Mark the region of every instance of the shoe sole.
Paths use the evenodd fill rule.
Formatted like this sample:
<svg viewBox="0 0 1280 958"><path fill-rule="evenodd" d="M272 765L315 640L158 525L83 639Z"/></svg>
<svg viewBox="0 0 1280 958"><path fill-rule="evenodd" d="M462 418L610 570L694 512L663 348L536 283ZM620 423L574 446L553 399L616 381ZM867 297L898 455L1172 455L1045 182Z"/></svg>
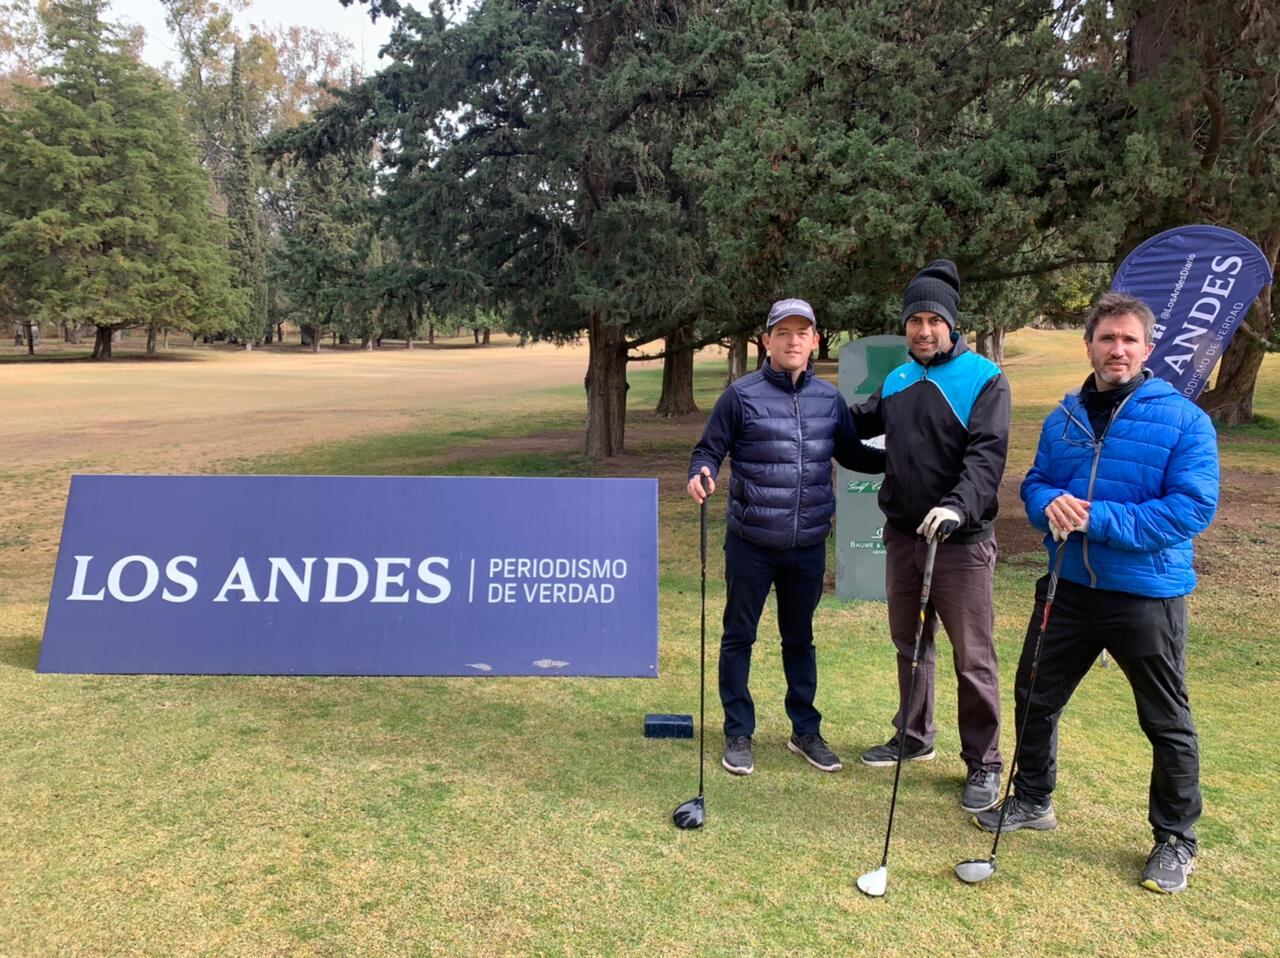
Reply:
<svg viewBox="0 0 1280 958"><path fill-rule="evenodd" d="M840 772L843 768L843 764L839 762L832 765L824 765L816 761L792 741L788 739L787 746L790 751L801 756L813 767L821 771L831 773Z"/></svg>
<svg viewBox="0 0 1280 958"><path fill-rule="evenodd" d="M902 762L921 761L930 761L936 758L936 749L931 749L926 753L911 755L905 755ZM861 760L862 764L872 767L891 767L897 764L896 758L891 760L869 760L864 757Z"/></svg>
<svg viewBox="0 0 1280 958"><path fill-rule="evenodd" d="M986 811L998 805L1000 801L999 794L987 804L982 806L973 806L967 805L961 802L961 808L966 812L975 815L981 812Z"/></svg>
<svg viewBox="0 0 1280 958"><path fill-rule="evenodd" d="M1037 830L1051 830L1057 827L1056 815L1034 821L1011 826L1006 822L1000 833L1009 833L1024 829ZM974 825L985 832L996 833L996 827L988 828L980 822L975 814L971 819Z"/></svg>
<svg viewBox="0 0 1280 958"><path fill-rule="evenodd" d="M1167 888L1160 886L1155 879L1145 879L1140 882L1141 887L1150 890L1159 894L1177 894L1187 890L1188 884L1185 877L1180 886L1173 888ZM1187 877L1194 871L1194 864L1188 867Z"/></svg>
<svg viewBox="0 0 1280 958"><path fill-rule="evenodd" d="M751 775L754 770L754 765L744 767L732 765L726 760L722 758L722 765L729 773L740 776L744 776Z"/></svg>

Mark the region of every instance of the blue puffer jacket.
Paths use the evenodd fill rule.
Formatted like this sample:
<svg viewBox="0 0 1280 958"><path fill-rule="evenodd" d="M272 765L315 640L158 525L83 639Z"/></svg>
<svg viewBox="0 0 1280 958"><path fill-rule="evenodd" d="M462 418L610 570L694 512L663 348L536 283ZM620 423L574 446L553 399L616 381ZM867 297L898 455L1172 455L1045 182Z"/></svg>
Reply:
<svg viewBox="0 0 1280 958"><path fill-rule="evenodd" d="M811 367L793 384L790 373L775 371L767 362L762 368L733 382L721 395L692 454L689 470L690 479L706 465L714 478L726 454L732 457L733 470L729 487L727 528L755 545L779 549L814 545L827 537L835 507L831 460L838 454L842 463L858 469L859 464L844 453L851 446L855 457L862 454L847 405L834 385L814 376Z"/></svg>
<svg viewBox="0 0 1280 958"><path fill-rule="evenodd" d="M1096 439L1080 393L1068 394L1044 423L1033 467L1022 484L1021 493L1031 525L1047 532L1046 506L1064 492L1091 502L1086 536L1074 535L1067 541L1061 576L1084 586L1165 599L1190 593L1195 585L1192 539L1211 524L1220 490L1216 431L1207 415L1163 380L1150 377L1119 405L1101 443ZM1053 554L1052 537L1045 535L1046 545Z"/></svg>

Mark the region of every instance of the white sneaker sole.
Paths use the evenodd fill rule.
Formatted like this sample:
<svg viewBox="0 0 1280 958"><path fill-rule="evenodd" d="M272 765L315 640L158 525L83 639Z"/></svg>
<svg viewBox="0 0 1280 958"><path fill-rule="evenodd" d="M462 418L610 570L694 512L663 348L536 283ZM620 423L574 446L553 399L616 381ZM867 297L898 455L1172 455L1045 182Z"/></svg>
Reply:
<svg viewBox="0 0 1280 958"><path fill-rule="evenodd" d="M936 757L936 749L930 749L928 753L904 756L903 762L922 761L933 761ZM861 760L862 764L872 767L893 767L896 763L896 758L892 760L869 760L864 757Z"/></svg>
<svg viewBox="0 0 1280 958"><path fill-rule="evenodd" d="M730 764L726 759L722 758L722 766L730 773L735 775L744 776L751 775L754 770L754 765L744 767Z"/></svg>
<svg viewBox="0 0 1280 958"><path fill-rule="evenodd" d="M823 765L816 761L808 755L799 747L789 739L787 742L788 749L804 758L811 766L821 771L831 773L840 772L843 768L843 764L839 762L832 765Z"/></svg>
<svg viewBox="0 0 1280 958"><path fill-rule="evenodd" d="M962 800L961 805L962 810L968 813L976 815L976 814L993 808L999 804L1000 800L1000 796L998 795L988 803L982 806L974 806L966 805Z"/></svg>

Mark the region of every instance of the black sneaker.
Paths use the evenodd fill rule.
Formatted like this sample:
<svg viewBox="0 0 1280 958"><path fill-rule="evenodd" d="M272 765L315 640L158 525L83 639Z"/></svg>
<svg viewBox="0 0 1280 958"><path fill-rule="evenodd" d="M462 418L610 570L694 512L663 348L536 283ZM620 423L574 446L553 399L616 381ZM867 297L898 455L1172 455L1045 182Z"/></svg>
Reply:
<svg viewBox="0 0 1280 958"><path fill-rule="evenodd" d="M1056 828L1057 823L1051 799L1046 800L1045 804L1037 805L1015 794L1008 799L1010 806L1001 828L1001 832L1010 832L1025 828L1036 830L1048 830ZM984 831L995 832L1000 825L1002 802L994 806L975 815L971 821Z"/></svg>
<svg viewBox="0 0 1280 958"><path fill-rule="evenodd" d="M897 735L885 744L874 747L862 754L861 759L863 764L875 767L893 766L897 763L899 747L899 740ZM912 750L909 746L903 756L903 761L922 761L933 760L936 756L936 752L932 745Z"/></svg>
<svg viewBox="0 0 1280 958"><path fill-rule="evenodd" d="M1000 777L997 771L979 768L971 772L962 793L960 804L963 810L970 813L977 813L985 811L996 805L999 800Z"/></svg>
<svg viewBox="0 0 1280 958"><path fill-rule="evenodd" d="M750 775L754 770L752 748L752 739L748 736L727 736L722 764L726 770L735 775Z"/></svg>
<svg viewBox="0 0 1280 958"><path fill-rule="evenodd" d="M1156 843L1148 859L1144 869L1141 883L1142 887L1164 894L1177 894L1187 889L1187 879L1194 869L1195 848L1171 836L1167 841Z"/></svg>
<svg viewBox="0 0 1280 958"><path fill-rule="evenodd" d="M787 744L789 750L802 756L814 767L825 772L837 772L842 770L843 766L839 758L828 746L820 734L800 735L793 733Z"/></svg>

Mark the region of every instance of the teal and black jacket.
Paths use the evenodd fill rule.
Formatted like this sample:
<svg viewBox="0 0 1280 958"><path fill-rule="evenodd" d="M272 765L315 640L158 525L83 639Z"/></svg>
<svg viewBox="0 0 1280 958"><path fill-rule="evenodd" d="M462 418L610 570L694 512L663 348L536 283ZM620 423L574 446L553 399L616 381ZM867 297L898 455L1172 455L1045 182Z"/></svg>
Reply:
<svg viewBox="0 0 1280 958"><path fill-rule="evenodd" d="M998 365L968 349L962 337L952 333L953 349L923 364L913 357L890 373L874 395L851 409L859 437L885 436L885 477L878 500L888 522L899 531L912 536L928 512L937 505L951 508L962 516L962 524L947 542L963 544L983 541L993 534L992 525L998 510L998 490L1006 464L1010 418L1010 390Z"/></svg>

